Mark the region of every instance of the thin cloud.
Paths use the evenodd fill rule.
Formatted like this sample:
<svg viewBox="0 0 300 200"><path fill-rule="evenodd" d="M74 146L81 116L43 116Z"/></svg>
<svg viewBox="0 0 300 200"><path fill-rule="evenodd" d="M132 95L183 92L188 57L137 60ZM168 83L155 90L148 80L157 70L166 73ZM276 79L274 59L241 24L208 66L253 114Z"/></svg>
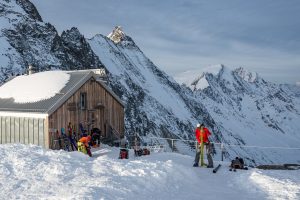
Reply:
<svg viewBox="0 0 300 200"><path fill-rule="evenodd" d="M300 17L300 1L262 1L258 0L248 1L220 0L216 1L182 0L175 1L171 0L157 1L135 0L117 0L113 1L107 0L55 0L47 1L33 0L44 20L54 24L60 32L73 26L77 27L88 39L98 33L107 35L115 25L121 25L124 29L125 33L131 36L146 54L162 69L172 75L191 69L204 67L208 65L222 63L231 67L245 66L248 70L257 72L269 80L280 83L285 82L294 83L300 79L294 73L300 74L300 63L299 59L300 47L300 26L298 26Z"/></svg>

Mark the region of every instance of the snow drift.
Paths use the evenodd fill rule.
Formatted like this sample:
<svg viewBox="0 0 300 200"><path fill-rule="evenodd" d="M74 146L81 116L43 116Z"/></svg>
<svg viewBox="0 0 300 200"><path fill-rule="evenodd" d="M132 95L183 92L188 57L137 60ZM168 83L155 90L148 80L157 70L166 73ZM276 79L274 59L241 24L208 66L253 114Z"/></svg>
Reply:
<svg viewBox="0 0 300 200"><path fill-rule="evenodd" d="M134 158L131 151L129 160L118 160L118 149L105 147L95 152L92 158L78 152L71 152L47 150L32 145L8 144L0 146L0 196L7 199L175 199L198 199L203 196L207 199L234 199L238 197L242 199L300 199L300 189L299 170L287 171L266 171L255 169L251 169L247 171L229 172L227 167L228 163L222 163L223 165L217 174L213 174L211 169L192 167L193 157L172 153L153 153L148 156Z"/></svg>

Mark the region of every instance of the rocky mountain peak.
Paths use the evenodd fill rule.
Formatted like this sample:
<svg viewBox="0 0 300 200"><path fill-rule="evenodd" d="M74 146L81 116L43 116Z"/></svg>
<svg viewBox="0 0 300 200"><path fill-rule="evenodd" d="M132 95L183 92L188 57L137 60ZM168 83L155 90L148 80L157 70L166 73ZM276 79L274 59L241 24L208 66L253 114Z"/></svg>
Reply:
<svg viewBox="0 0 300 200"><path fill-rule="evenodd" d="M207 77L212 76L218 78L216 77L220 76L226 71L230 70L222 64L218 64L216 65L212 65L208 66L203 69L199 70L193 70L184 72L181 77L176 77L178 80L188 86L193 91L198 90L198 89L202 90L208 87L209 85L208 80L207 82ZM195 76L195 74L200 74L197 76Z"/></svg>
<svg viewBox="0 0 300 200"><path fill-rule="evenodd" d="M73 27L69 30L62 31L61 37L56 40L53 46L52 50L55 55L59 58L62 64L66 69L70 69L72 70L76 69L95 68L99 68L104 66L99 59L92 50L89 44L83 35L79 31L77 28Z"/></svg>
<svg viewBox="0 0 300 200"><path fill-rule="evenodd" d="M42 19L35 6L30 1L26 0L16 0L16 3L21 6L24 10L32 19L42 22Z"/></svg>
<svg viewBox="0 0 300 200"><path fill-rule="evenodd" d="M123 31L121 26L116 26L114 29L107 37L113 41L115 43L119 43L124 40L126 36L124 32Z"/></svg>
<svg viewBox="0 0 300 200"><path fill-rule="evenodd" d="M81 46L84 42L86 45L86 41L84 37L79 31L77 28L73 27L69 30L62 31L61 38L66 46L70 46L70 44L71 42L74 49L74 47L81 48Z"/></svg>
<svg viewBox="0 0 300 200"><path fill-rule="evenodd" d="M235 71L234 69L234 73L235 73L240 77L247 82L251 83L255 82L258 78L258 74L255 72L250 72L242 67L237 68Z"/></svg>

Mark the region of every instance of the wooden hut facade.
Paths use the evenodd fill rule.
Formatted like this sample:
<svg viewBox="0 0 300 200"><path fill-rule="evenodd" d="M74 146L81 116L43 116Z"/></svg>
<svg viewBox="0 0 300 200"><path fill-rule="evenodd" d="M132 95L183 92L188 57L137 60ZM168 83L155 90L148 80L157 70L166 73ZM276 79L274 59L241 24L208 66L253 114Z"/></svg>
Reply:
<svg viewBox="0 0 300 200"><path fill-rule="evenodd" d="M102 138L106 139L111 138L121 138L124 134L124 106L121 100L104 83L96 70L85 70L81 71L61 72L68 73L70 78L65 86L53 97L36 102L24 103L15 103L13 98L0 98L0 143L21 143L28 144L30 143L43 146L47 148L54 148L53 143L56 138L56 134L61 132L62 128L67 130L69 123L72 125L73 130L79 135L81 131L80 127L85 128L88 132L94 128L100 129Z"/></svg>

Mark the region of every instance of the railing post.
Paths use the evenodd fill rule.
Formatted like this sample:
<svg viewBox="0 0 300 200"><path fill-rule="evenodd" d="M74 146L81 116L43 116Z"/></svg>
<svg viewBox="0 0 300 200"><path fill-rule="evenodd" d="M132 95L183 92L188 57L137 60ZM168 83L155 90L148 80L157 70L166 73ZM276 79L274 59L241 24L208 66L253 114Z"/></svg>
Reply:
<svg viewBox="0 0 300 200"><path fill-rule="evenodd" d="M224 145L225 144L221 143L221 161L223 161L224 153Z"/></svg>

